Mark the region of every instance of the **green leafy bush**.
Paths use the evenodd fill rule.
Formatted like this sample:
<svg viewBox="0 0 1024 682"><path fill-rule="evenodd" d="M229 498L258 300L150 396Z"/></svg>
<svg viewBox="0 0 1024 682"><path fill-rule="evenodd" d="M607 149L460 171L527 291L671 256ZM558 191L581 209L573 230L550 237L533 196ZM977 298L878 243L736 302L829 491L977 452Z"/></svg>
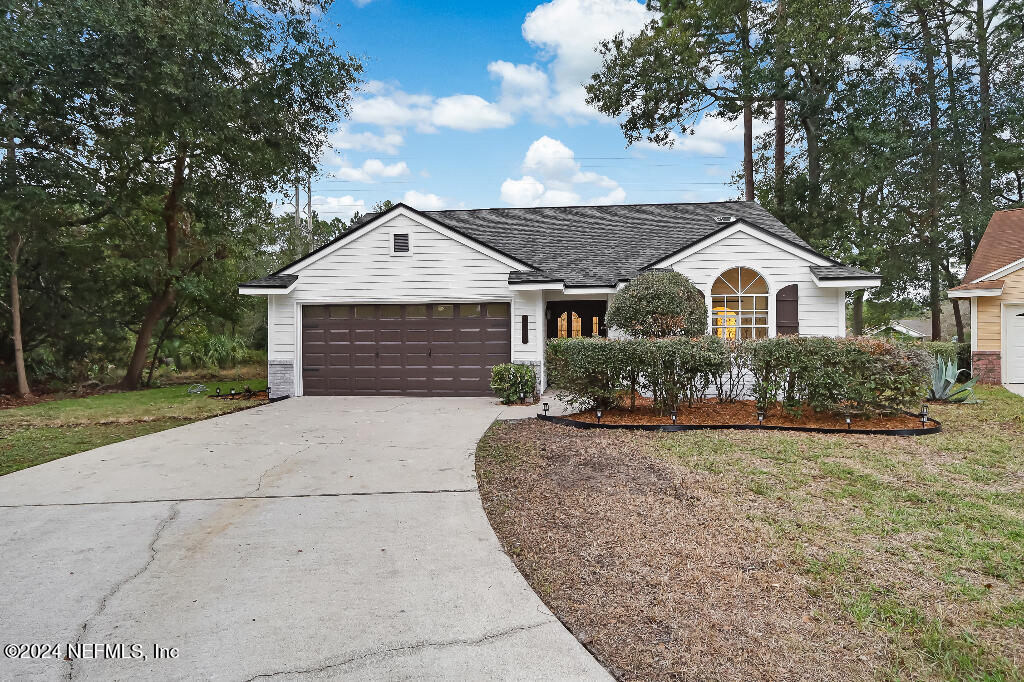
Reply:
<svg viewBox="0 0 1024 682"><path fill-rule="evenodd" d="M519 402L524 395L528 398L532 398L536 394L537 374L531 365L504 363L492 367L490 386L503 404L511 404Z"/></svg>
<svg viewBox="0 0 1024 682"><path fill-rule="evenodd" d="M549 382L563 401L583 409L630 406L638 390L653 396L655 407L663 413L684 402L690 404L704 399L712 387L726 402L749 396L762 411L780 407L796 412L806 406L818 412L889 413L918 406L924 397L928 385L927 364L921 352L906 345L865 338L851 339L782 337L726 342L716 337L617 340L589 338L560 339L549 341L547 358Z"/></svg>
<svg viewBox="0 0 1024 682"><path fill-rule="evenodd" d="M630 336L638 338L683 336L698 337L707 332L707 309L704 295L686 276L674 271L648 271L629 282L617 295L607 310L606 321L609 326L617 328Z"/></svg>
<svg viewBox="0 0 1024 682"><path fill-rule="evenodd" d="M619 404L625 396L634 372L645 376L650 360L642 354L644 347L639 339L631 344L609 339L592 337L588 338L562 338L549 341L547 349L548 378L551 385L559 390L559 398L568 404L579 409L601 408L606 409Z"/></svg>

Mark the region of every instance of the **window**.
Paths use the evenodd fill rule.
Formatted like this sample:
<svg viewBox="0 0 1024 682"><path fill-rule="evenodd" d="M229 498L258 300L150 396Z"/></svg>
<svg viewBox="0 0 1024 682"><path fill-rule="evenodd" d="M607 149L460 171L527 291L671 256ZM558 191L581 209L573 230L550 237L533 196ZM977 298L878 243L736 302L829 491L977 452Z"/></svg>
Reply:
<svg viewBox="0 0 1024 682"><path fill-rule="evenodd" d="M563 312L558 319L558 330L557 334L558 338L569 338L567 337L577 338L582 337L583 321L581 317L574 312Z"/></svg>
<svg viewBox="0 0 1024 682"><path fill-rule="evenodd" d="M434 306L433 314L433 318L453 318L454 314L454 305L450 304L439 304Z"/></svg>
<svg viewBox="0 0 1024 682"><path fill-rule="evenodd" d="M476 317L480 317L481 313L481 304L459 304L459 317L463 318Z"/></svg>
<svg viewBox="0 0 1024 682"><path fill-rule="evenodd" d="M427 305L406 305L406 319L421 318L427 318Z"/></svg>
<svg viewBox="0 0 1024 682"><path fill-rule="evenodd" d="M392 236L392 252L395 254L405 254L410 253L411 249L410 235L407 233L394 233Z"/></svg>
<svg viewBox="0 0 1024 682"><path fill-rule="evenodd" d="M711 290L711 334L727 339L767 338L768 334L768 285L760 274L748 268L738 267L724 272L714 283Z"/></svg>

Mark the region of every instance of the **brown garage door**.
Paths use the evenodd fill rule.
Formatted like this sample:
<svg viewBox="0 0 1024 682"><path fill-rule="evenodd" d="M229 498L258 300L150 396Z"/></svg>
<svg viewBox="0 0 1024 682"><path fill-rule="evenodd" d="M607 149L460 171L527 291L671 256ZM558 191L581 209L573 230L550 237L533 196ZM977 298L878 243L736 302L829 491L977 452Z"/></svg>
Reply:
<svg viewBox="0 0 1024 682"><path fill-rule="evenodd" d="M468 304L344 305L302 306L302 380L304 395L382 395L467 396L490 395L489 381L491 366L510 361L511 343L510 311L508 303Z"/></svg>

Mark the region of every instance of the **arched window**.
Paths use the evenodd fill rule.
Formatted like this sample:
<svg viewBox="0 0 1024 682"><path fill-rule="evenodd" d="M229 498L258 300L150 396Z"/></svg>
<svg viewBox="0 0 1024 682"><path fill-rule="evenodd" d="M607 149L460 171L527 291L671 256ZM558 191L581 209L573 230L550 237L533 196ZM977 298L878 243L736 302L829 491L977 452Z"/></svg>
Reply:
<svg viewBox="0 0 1024 682"><path fill-rule="evenodd" d="M726 339L766 338L768 334L768 284L760 274L748 268L736 267L725 272L713 283L711 291L711 333Z"/></svg>

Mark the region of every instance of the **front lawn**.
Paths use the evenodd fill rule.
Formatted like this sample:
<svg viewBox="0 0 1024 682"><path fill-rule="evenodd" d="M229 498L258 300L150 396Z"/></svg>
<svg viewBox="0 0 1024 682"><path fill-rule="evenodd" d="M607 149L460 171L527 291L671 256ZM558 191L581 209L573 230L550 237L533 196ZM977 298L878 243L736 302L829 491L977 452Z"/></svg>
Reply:
<svg viewBox="0 0 1024 682"><path fill-rule="evenodd" d="M934 405L931 414L944 423L944 432L926 437L841 436L733 431L669 433L582 430L531 421L497 423L478 446L477 469L488 517L511 557L546 603L607 667L624 679L925 679L1008 680L1024 678L1024 401L999 388L980 388L978 405Z"/></svg>
<svg viewBox="0 0 1024 682"><path fill-rule="evenodd" d="M253 406L265 401L214 400L207 397L209 393L195 395L187 393L187 385L130 392L110 393L45 402L29 406L0 410L0 475L115 442L163 430L195 421ZM266 389L266 380L255 379L242 382L217 382L205 384L211 393L219 386L224 393L233 388L240 391L247 384L254 390Z"/></svg>

